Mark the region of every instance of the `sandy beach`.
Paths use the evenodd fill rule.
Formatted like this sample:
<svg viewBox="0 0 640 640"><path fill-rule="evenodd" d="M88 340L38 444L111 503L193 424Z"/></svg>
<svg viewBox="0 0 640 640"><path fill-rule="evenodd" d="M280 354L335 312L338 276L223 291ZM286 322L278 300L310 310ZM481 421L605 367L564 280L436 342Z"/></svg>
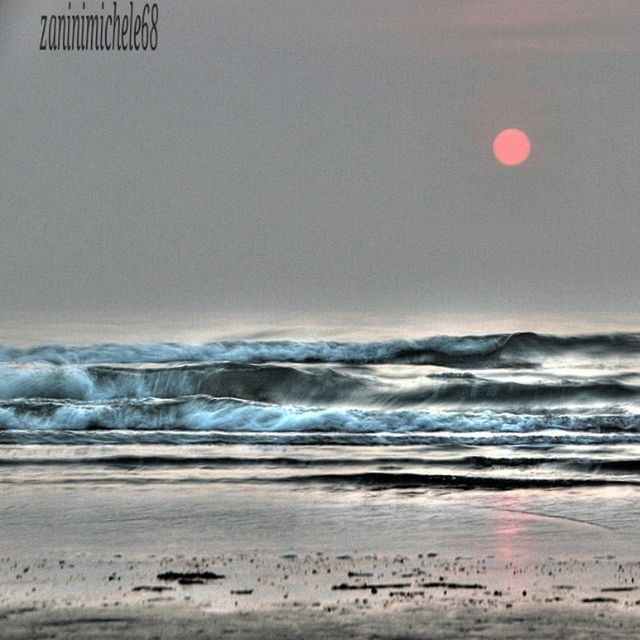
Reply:
<svg viewBox="0 0 640 640"><path fill-rule="evenodd" d="M2 560L3 590L1 638L99 637L164 638L198 637L265 638L520 638L635 638L640 631L640 596L635 585L640 579L640 563L610 558L537 559L536 564L500 563L492 556L441 557L432 554L415 556L328 556L319 552L314 555L276 557L259 553L187 559L183 557L88 559L45 559L26 565L11 558Z"/></svg>
<svg viewBox="0 0 640 640"><path fill-rule="evenodd" d="M217 638L636 638L640 630L640 558L636 551L635 488L521 491L326 492L320 489L254 488L222 485L215 487L190 483L123 485L79 482L71 485L7 486L2 494L0 593L0 638Z"/></svg>

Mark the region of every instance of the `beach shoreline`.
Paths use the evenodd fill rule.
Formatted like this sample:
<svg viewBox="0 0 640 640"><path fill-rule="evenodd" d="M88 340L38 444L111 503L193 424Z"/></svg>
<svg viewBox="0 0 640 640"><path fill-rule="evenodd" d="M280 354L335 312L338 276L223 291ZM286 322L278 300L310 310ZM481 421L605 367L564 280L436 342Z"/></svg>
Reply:
<svg viewBox="0 0 640 640"><path fill-rule="evenodd" d="M509 491L401 492L335 491L214 485L124 485L76 484L6 485L1 495L3 553L0 562L0 638L173 638L186 637L287 638L490 638L636 638L640 630L640 560L634 544L638 516L631 507L622 519L623 504L630 504L636 489ZM577 517L592 503L590 521ZM492 500L504 505L500 510L490 507Z"/></svg>

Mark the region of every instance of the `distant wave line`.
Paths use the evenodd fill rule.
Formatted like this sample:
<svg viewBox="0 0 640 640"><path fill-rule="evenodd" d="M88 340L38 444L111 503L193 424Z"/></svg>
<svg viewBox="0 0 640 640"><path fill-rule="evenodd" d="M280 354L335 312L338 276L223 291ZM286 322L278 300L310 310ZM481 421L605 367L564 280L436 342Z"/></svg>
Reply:
<svg viewBox="0 0 640 640"><path fill-rule="evenodd" d="M454 367L518 366L530 359L543 358L552 354L582 352L598 357L614 353L640 356L640 333L620 333L567 336L522 332L516 333L458 336L436 336L419 340L396 340L372 342L302 341L224 341L193 345L176 343L122 344L109 343L79 346L47 345L21 348L4 345L0 347L0 362L49 362L53 364L146 363L190 362L221 362L258 363L265 362L374 364L397 363L432 364Z"/></svg>

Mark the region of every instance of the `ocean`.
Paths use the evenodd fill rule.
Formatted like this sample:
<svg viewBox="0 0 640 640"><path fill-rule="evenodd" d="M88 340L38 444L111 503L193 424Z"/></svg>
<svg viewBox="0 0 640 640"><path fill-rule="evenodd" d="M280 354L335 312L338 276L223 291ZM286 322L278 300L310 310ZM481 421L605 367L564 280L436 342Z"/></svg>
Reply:
<svg viewBox="0 0 640 640"><path fill-rule="evenodd" d="M180 482L311 487L339 491L438 488L499 490L582 486L635 485L640 483L640 333L565 335L520 332L365 341L258 339L232 339L192 344L173 342L122 342L69 345L0 346L0 477L5 483L124 482Z"/></svg>

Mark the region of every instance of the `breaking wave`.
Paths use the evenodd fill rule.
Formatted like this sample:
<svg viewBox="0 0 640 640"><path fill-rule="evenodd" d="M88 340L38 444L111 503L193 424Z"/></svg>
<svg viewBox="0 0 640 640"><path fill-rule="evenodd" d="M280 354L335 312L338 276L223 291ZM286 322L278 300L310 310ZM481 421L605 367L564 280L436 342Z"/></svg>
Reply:
<svg viewBox="0 0 640 640"><path fill-rule="evenodd" d="M151 468L159 479L169 469L208 469L207 481L297 482L371 488L478 487L502 489L637 482L640 468L632 452L640 451L640 334L561 336L520 333L375 342L222 341L198 345L170 343L141 344L51 345L23 348L0 345L0 444L6 449L24 444L52 447L44 458L31 459L26 447L17 457L0 460L0 481L22 466L102 465L133 478ZM133 453L94 456L100 447L134 447ZM204 447L195 456L184 455L184 446ZM157 446L175 447L176 454L157 454ZM405 453L387 458L385 453L399 446ZM233 454L233 446L242 444L243 456ZM349 453L356 450L369 452L360 456ZM214 456L209 448L222 447Z"/></svg>
<svg viewBox="0 0 640 640"><path fill-rule="evenodd" d="M80 346L49 345L25 348L0 346L0 362L45 362L60 364L206 362L263 363L267 362L369 364L427 364L451 367L507 367L539 362L550 355L568 355L578 352L593 356L640 354L640 333L623 333L575 336L544 335L533 333L514 333L464 337L437 336L421 340L394 340L383 342L220 341L197 345L170 343L138 344L103 344Z"/></svg>

